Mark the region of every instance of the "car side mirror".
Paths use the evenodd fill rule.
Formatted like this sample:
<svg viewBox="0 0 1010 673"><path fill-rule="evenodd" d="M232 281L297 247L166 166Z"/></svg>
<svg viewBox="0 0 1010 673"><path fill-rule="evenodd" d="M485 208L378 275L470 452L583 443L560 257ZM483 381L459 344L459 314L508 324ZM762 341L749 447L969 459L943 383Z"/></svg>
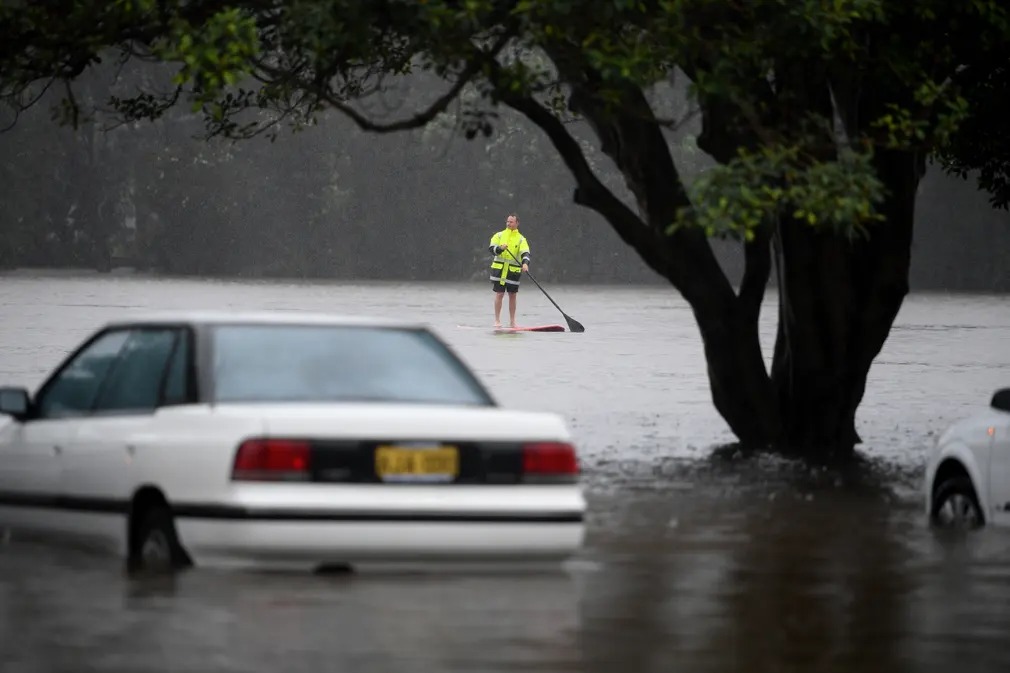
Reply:
<svg viewBox="0 0 1010 673"><path fill-rule="evenodd" d="M0 390L0 414L4 414L12 417L18 420L22 420L27 417L31 406L31 399L28 391L22 388L2 387Z"/></svg>
<svg viewBox="0 0 1010 673"><path fill-rule="evenodd" d="M993 395L990 405L993 408L1004 411L1010 412L1010 388L1004 388L996 391Z"/></svg>

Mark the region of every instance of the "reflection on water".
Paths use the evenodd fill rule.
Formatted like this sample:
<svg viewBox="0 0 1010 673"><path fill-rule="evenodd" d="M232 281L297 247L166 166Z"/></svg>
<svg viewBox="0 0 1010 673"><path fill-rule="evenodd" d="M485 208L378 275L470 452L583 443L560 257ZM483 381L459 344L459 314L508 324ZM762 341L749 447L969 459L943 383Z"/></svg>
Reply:
<svg viewBox="0 0 1010 673"><path fill-rule="evenodd" d="M918 499L909 497L907 489L889 486L887 476L865 466L857 476L824 472L816 481L751 461L709 471L694 488L631 494L615 492L593 502L596 509L612 513L591 538L591 551L604 569L581 598L583 656L593 670L677 670L932 671L957 666L959 670L1002 670L1010 661L1004 643L1010 618L1005 607L1010 599L1010 535L992 529L973 536L938 536L924 526Z"/></svg>
<svg viewBox="0 0 1010 673"><path fill-rule="evenodd" d="M578 610L575 580L561 573L514 577L500 575L445 578L417 575L328 578L285 574L188 572L173 580L125 580L109 563L86 557L56 559L48 548L28 547L1 553L0 614L4 671L305 671L336 670L375 671L500 670L544 666L549 670L577 670L581 665L577 638Z"/></svg>
<svg viewBox="0 0 1010 673"><path fill-rule="evenodd" d="M782 459L711 450L730 437L710 405L696 330L677 298L661 290L551 289L588 332L499 339L485 329L491 294L461 286L436 286L407 297L399 287L173 282L5 279L0 288L0 379L32 385L79 337L125 307L260 307L395 315L434 322L507 405L556 410L569 419L582 452L591 516L586 550L562 572L519 577L500 574L439 577L426 575L309 577L285 574L219 573L197 569L172 580L127 580L111 559L36 544L0 542L0 672L68 671L608 671L997 671L1010 665L1010 534L992 529L971 535L939 535L925 527L919 490L924 447L949 420L972 410L1006 380L1010 311L1000 298L913 297L873 372L860 419L866 462L846 472L810 468ZM550 305L527 292L520 305L529 322L555 321ZM765 316L764 335L771 338L774 316Z"/></svg>

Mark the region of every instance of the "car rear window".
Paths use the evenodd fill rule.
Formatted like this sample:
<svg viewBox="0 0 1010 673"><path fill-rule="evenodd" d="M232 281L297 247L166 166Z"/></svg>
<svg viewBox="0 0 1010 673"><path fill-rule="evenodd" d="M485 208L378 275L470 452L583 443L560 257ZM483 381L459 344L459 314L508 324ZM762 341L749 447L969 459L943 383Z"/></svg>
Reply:
<svg viewBox="0 0 1010 673"><path fill-rule="evenodd" d="M427 330L356 326L221 325L212 328L213 385L214 399L219 402L296 402L367 401L453 404L487 406L494 403L471 372L442 342Z"/></svg>

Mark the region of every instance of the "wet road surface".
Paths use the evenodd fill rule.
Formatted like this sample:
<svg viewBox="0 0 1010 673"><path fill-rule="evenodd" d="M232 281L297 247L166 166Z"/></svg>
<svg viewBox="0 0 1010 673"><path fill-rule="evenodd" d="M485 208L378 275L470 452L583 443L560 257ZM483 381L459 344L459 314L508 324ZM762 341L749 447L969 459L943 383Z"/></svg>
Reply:
<svg viewBox="0 0 1010 673"><path fill-rule="evenodd" d="M104 319L138 308L221 307L318 310L400 316L433 322L508 406L555 410L569 419L581 451L590 510L587 548L556 574L313 576L192 570L170 580L126 578L114 559L17 539L0 543L0 671L7 673L54 671L674 671L997 671L1010 666L1010 534L992 528L972 535L940 535L925 526L920 485L925 446L949 421L984 405L994 388L1010 384L1010 301L994 297L912 296L873 371L860 417L863 463L846 471L814 469L770 456L745 456L712 448L733 439L710 404L697 330L684 303L665 289L548 288L557 302L588 328L586 334L492 335L490 293L474 287L449 284L407 294L398 286L168 281L105 278L7 277L0 279L0 383L35 385L69 348ZM528 324L561 321L544 297L523 290L519 320ZM773 309L764 315L766 345L774 334Z"/></svg>

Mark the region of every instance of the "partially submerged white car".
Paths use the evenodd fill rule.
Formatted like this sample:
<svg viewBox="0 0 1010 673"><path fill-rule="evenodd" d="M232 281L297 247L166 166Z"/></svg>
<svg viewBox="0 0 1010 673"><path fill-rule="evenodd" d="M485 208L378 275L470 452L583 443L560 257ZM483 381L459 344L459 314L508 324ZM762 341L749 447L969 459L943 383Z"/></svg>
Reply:
<svg viewBox="0 0 1010 673"><path fill-rule="evenodd" d="M567 427L557 414L503 410L461 359L423 325L299 314L178 313L108 324L89 337L32 395L25 389L0 388L0 448L0 530L18 531L106 548L122 556L130 568L164 571L190 565L315 569L379 564L558 563L578 550L583 542L585 508L576 453Z"/></svg>
<svg viewBox="0 0 1010 673"><path fill-rule="evenodd" d="M990 408L978 414L954 424L939 436L928 458L925 477L926 510L932 524L942 527L976 528L986 524L1010 524L1010 387L995 392L991 399Z"/></svg>

